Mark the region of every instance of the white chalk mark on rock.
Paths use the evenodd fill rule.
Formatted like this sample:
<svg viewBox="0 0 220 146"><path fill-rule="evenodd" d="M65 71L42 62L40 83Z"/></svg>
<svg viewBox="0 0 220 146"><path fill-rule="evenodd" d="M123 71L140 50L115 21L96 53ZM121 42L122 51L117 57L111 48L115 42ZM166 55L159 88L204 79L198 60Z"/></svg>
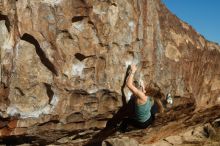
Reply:
<svg viewBox="0 0 220 146"><path fill-rule="evenodd" d="M46 3L52 6L58 5L63 1L61 0L41 0L42 3Z"/></svg>
<svg viewBox="0 0 220 146"><path fill-rule="evenodd" d="M83 70L85 67L85 66L82 62L78 62L80 63L74 64L72 66L72 75L74 76L78 76L83 77Z"/></svg>
<svg viewBox="0 0 220 146"><path fill-rule="evenodd" d="M20 115L20 117L24 119L27 118L38 118L40 115L45 114L50 114L56 106L59 100L58 96L54 95L53 97L50 105L48 104L44 107L32 112L24 112L20 110L15 106L17 105L11 105L8 107L6 113L7 111L7 114L12 116L15 115Z"/></svg>
<svg viewBox="0 0 220 146"><path fill-rule="evenodd" d="M135 25L133 21L130 21L128 24L132 32L133 30L134 32L135 26Z"/></svg>

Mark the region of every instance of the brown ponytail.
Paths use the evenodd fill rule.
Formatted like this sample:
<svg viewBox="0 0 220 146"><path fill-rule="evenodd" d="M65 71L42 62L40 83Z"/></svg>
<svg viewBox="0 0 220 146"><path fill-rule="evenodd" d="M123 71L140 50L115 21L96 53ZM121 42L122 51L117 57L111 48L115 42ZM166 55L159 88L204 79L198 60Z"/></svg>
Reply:
<svg viewBox="0 0 220 146"><path fill-rule="evenodd" d="M147 86L146 87L145 89L146 93L144 93L148 96L154 97L153 98L153 99L158 108L159 112L162 113L164 112L164 108L162 102L163 98L165 97L163 93L161 93L159 88L157 85L156 87L154 83L153 85L151 84Z"/></svg>

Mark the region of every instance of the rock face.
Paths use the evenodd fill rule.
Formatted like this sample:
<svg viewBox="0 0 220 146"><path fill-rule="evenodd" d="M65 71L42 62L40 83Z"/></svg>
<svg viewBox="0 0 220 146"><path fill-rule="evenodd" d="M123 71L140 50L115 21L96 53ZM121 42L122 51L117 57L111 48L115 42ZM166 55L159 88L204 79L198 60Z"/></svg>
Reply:
<svg viewBox="0 0 220 146"><path fill-rule="evenodd" d="M174 108L168 112L167 117L176 113L183 113L187 115L208 109L212 109L215 115L207 114L206 123L220 116L216 111L220 105L220 46L207 40L186 23L180 20L169 11L160 0L42 0L0 0L0 31L1 67L0 112L1 116L0 131L1 136L33 134L45 136L49 143L62 137L62 133L52 135L53 139L44 131L71 131L72 133L97 128L103 128L107 122L122 105L122 88L127 68L130 64L134 63L138 65L138 73L134 76L137 81L143 81L147 84L154 82L164 94L171 93L174 97ZM126 102L131 94L125 87ZM189 110L178 109L178 107L189 107L194 107ZM174 120L183 118L185 116L173 116ZM162 135L158 140L170 135ZM158 123L164 118L159 116Z"/></svg>

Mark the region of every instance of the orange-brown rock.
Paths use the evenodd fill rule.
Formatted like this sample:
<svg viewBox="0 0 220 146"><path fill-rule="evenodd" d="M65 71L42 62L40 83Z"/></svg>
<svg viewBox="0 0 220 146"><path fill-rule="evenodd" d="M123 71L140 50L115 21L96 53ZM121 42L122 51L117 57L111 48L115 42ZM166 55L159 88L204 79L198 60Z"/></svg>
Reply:
<svg viewBox="0 0 220 146"><path fill-rule="evenodd" d="M16 128L17 126L17 122L19 121L16 120L12 120L8 123L8 127L12 129Z"/></svg>
<svg viewBox="0 0 220 146"><path fill-rule="evenodd" d="M1 81L0 96L0 134L3 139L0 143L8 143L2 136L19 135L21 139L29 139L23 143L38 142L43 145L53 143L58 140L63 143L77 144L81 145L86 142L99 131L124 103L129 101L131 94L127 88L121 89L124 83L127 67L133 63L138 65L138 72L135 76L135 80L150 83L155 83L160 89L163 94L171 93L174 98L174 105L168 109L165 115L158 115L152 128L158 130L162 129L161 136L156 132L152 132L151 138L143 136L146 143L157 142L167 137L167 142L176 131L183 132L183 128L194 126L198 123L203 124L216 120L220 115L219 111L220 101L220 46L215 43L208 41L185 22L180 20L168 10L160 0L0 0L0 61L1 65L0 72ZM120 139L110 139L103 143L104 145L110 143L121 143ZM134 136L130 135L137 140L128 140L133 143L142 141ZM204 122L201 121L200 111L205 118ZM122 100L123 95L125 93L126 99ZM14 145L21 144L19 140ZM176 137L173 139L179 139L180 134Z"/></svg>
<svg viewBox="0 0 220 146"><path fill-rule="evenodd" d="M2 137L6 136L10 136L11 132L11 130L6 127L1 129L0 130L0 136Z"/></svg>

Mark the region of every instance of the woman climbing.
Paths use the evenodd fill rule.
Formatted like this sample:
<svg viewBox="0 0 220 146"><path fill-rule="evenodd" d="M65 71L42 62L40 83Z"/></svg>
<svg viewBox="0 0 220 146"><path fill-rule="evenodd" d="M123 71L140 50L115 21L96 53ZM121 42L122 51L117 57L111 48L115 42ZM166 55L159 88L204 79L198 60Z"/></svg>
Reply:
<svg viewBox="0 0 220 146"><path fill-rule="evenodd" d="M143 84L139 86L141 87L140 88L134 85L133 78L136 71L137 70L136 65L131 65L130 73L129 74L126 84L129 89L133 94L134 102L134 114L123 120L121 125L120 126L121 131L124 132L127 130L128 125L131 125L138 128L145 128L149 126L152 122L154 119L154 115L152 112L152 106L155 105L156 105L158 111L161 113L164 111L161 99L163 96L158 90L152 87L149 87L149 86L145 88Z"/></svg>

